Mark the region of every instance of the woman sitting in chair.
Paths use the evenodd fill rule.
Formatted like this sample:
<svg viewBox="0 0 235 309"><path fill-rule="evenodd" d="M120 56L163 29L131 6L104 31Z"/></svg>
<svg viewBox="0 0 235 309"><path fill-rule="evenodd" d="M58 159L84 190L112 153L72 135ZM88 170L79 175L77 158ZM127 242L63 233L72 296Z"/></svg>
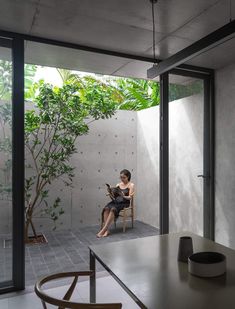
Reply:
<svg viewBox="0 0 235 309"><path fill-rule="evenodd" d="M121 182L116 185L117 188L121 190L122 194L121 199L119 195L117 198L115 198L105 206L102 212L102 218L103 226L102 228L97 235L97 237L105 237L109 235L109 228L112 223L117 219L121 210L130 206L130 202L133 197L134 193L134 185L131 181L130 183L131 178L131 174L129 170L125 169L120 172L120 178Z"/></svg>

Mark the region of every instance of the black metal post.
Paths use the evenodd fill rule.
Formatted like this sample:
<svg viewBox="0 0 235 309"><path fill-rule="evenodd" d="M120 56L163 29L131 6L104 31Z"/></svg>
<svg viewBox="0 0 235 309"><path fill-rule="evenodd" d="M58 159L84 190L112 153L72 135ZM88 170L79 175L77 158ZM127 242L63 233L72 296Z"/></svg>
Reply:
<svg viewBox="0 0 235 309"><path fill-rule="evenodd" d="M169 130L168 126L169 94L169 77L168 73L163 73L165 74L160 75L160 133L160 164L159 168L160 172L160 234L165 234L169 233L169 148Z"/></svg>
<svg viewBox="0 0 235 309"><path fill-rule="evenodd" d="M215 194L214 187L214 178L215 160L214 155L215 133L215 121L214 86L214 73L210 77L204 80L204 136L203 159L203 176L204 174L203 183L203 187L204 219L203 226L204 233L204 237L214 240L214 219L215 221L214 198Z"/></svg>
<svg viewBox="0 0 235 309"><path fill-rule="evenodd" d="M92 251L90 249L90 270L94 272L93 273L90 277L90 302L92 303L96 303L96 262L95 257Z"/></svg>
<svg viewBox="0 0 235 309"><path fill-rule="evenodd" d="M12 48L12 40L11 39L1 38L0 36L0 45L1 47Z"/></svg>
<svg viewBox="0 0 235 309"><path fill-rule="evenodd" d="M234 37L235 29L235 20L232 21L206 36L180 51L163 61L158 64L155 71L155 77L156 77L164 73L185 63L191 59L224 42Z"/></svg>
<svg viewBox="0 0 235 309"><path fill-rule="evenodd" d="M25 265L24 242L24 43L23 39L15 38L12 43L13 67L13 93L12 100L13 112L12 117L13 119L12 124L13 166L13 177L12 175L13 183L13 284L15 289L19 290L25 288Z"/></svg>

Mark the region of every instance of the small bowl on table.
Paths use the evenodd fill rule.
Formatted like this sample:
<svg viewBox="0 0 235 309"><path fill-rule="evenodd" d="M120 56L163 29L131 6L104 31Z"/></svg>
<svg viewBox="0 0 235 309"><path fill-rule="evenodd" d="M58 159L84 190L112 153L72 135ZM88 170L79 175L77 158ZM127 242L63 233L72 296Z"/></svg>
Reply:
<svg viewBox="0 0 235 309"><path fill-rule="evenodd" d="M199 253L192 254L188 259L188 271L193 275L200 277L206 277L208 278L213 277L217 277L223 275L226 271L226 256L221 253L215 252L197 252Z"/></svg>

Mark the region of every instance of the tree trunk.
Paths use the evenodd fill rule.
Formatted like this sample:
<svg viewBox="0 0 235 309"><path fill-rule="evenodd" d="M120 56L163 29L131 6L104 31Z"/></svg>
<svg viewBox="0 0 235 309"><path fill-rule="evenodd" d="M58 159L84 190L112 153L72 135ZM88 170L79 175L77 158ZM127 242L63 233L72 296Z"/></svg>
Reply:
<svg viewBox="0 0 235 309"><path fill-rule="evenodd" d="M37 236L36 230L32 221L32 217L30 215L26 214L25 229L25 241L26 243L29 242L29 227L31 226L33 233L34 237L37 238L38 234Z"/></svg>
<svg viewBox="0 0 235 309"><path fill-rule="evenodd" d="M25 243L28 243L29 241L29 225L30 223L28 219L26 220L25 221Z"/></svg>

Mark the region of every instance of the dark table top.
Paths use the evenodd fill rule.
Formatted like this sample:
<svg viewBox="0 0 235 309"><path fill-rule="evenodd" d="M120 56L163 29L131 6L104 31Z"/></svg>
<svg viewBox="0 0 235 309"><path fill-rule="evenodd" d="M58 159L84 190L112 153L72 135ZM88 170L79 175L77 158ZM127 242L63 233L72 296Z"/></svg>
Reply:
<svg viewBox="0 0 235 309"><path fill-rule="evenodd" d="M177 233L161 236L154 236L131 240L127 240L113 243L90 246L90 250L95 254L95 256L111 274L126 290L137 301L138 299L140 308L157 309L230 309L235 308L235 251L199 236L186 232L184 233ZM227 258L227 274L216 278L205 279L193 276L188 273L187 264L177 261L178 245L180 236L191 236L193 240L194 252L205 251L216 251L225 254Z"/></svg>

